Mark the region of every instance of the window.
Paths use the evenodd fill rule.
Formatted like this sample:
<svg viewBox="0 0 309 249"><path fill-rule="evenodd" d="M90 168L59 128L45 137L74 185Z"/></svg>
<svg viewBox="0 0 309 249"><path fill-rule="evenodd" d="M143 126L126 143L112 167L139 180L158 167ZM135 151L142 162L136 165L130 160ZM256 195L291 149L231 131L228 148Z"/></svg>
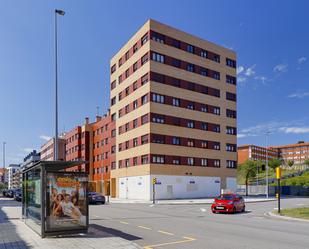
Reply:
<svg viewBox="0 0 309 249"><path fill-rule="evenodd" d="M138 68L138 63L137 62L133 64L133 72L135 72Z"/></svg>
<svg viewBox="0 0 309 249"><path fill-rule="evenodd" d="M111 89L114 89L116 86L116 81L113 81L111 84Z"/></svg>
<svg viewBox="0 0 309 249"><path fill-rule="evenodd" d="M144 164L148 164L148 155L145 155L141 156L141 163Z"/></svg>
<svg viewBox="0 0 309 249"><path fill-rule="evenodd" d="M129 129L129 123L126 123L125 126L125 131L127 132Z"/></svg>
<svg viewBox="0 0 309 249"><path fill-rule="evenodd" d="M172 140L172 144L175 145L180 145L180 138L178 137L173 137Z"/></svg>
<svg viewBox="0 0 309 249"><path fill-rule="evenodd" d="M173 86L178 87L180 87L180 80L175 78L172 78L172 82L171 82Z"/></svg>
<svg viewBox="0 0 309 249"><path fill-rule="evenodd" d="M187 104L187 108L193 110L194 110L194 103L191 102Z"/></svg>
<svg viewBox="0 0 309 249"><path fill-rule="evenodd" d="M201 122L201 129L207 131L208 129L208 124L203 122L202 124Z"/></svg>
<svg viewBox="0 0 309 249"><path fill-rule="evenodd" d="M187 46L187 52L194 53L194 46L193 46L189 44Z"/></svg>
<svg viewBox="0 0 309 249"><path fill-rule="evenodd" d="M138 88L137 81L133 83L133 91L134 91Z"/></svg>
<svg viewBox="0 0 309 249"><path fill-rule="evenodd" d="M175 106L180 106L180 99L176 98L173 98L172 101L172 105Z"/></svg>
<svg viewBox="0 0 309 249"><path fill-rule="evenodd" d="M125 112L126 114L129 113L130 110L129 105L126 105L125 108Z"/></svg>
<svg viewBox="0 0 309 249"><path fill-rule="evenodd" d="M122 58L120 58L118 62L118 67L121 67L122 65Z"/></svg>
<svg viewBox="0 0 309 249"><path fill-rule="evenodd" d="M202 76L208 76L208 70L204 68L203 69L202 67L200 72Z"/></svg>
<svg viewBox="0 0 309 249"><path fill-rule="evenodd" d="M156 73L152 73L151 76L151 80L162 83L165 83L165 76L161 74Z"/></svg>
<svg viewBox="0 0 309 249"><path fill-rule="evenodd" d="M129 147L129 141L126 141L125 144L125 149L129 149L130 145Z"/></svg>
<svg viewBox="0 0 309 249"><path fill-rule="evenodd" d="M235 127L233 127L227 126L226 129L226 134L232 135L236 135L237 132Z"/></svg>
<svg viewBox="0 0 309 249"><path fill-rule="evenodd" d="M138 105L138 101L136 99L133 103L133 108L134 110L137 109Z"/></svg>
<svg viewBox="0 0 309 249"><path fill-rule="evenodd" d="M147 53L142 57L141 62L141 64L144 65L148 60L148 53Z"/></svg>
<svg viewBox="0 0 309 249"><path fill-rule="evenodd" d="M187 121L187 127L190 128L194 128L194 121Z"/></svg>
<svg viewBox="0 0 309 249"><path fill-rule="evenodd" d="M220 167L220 160L216 159L214 161L214 166L216 167Z"/></svg>
<svg viewBox="0 0 309 249"><path fill-rule="evenodd" d="M226 75L226 83L227 83L231 84L236 85L236 77L230 76L231 75Z"/></svg>
<svg viewBox="0 0 309 249"><path fill-rule="evenodd" d="M122 110L121 108L118 112L118 117L120 118L122 115Z"/></svg>
<svg viewBox="0 0 309 249"><path fill-rule="evenodd" d="M134 119L133 122L133 128L136 128L138 124L138 119Z"/></svg>
<svg viewBox="0 0 309 249"><path fill-rule="evenodd" d="M147 135L143 135L141 138L141 143L142 145L148 143L148 133Z"/></svg>
<svg viewBox="0 0 309 249"><path fill-rule="evenodd" d="M175 39L173 39L172 43L172 47L173 46L176 48L180 48L180 41Z"/></svg>
<svg viewBox="0 0 309 249"><path fill-rule="evenodd" d="M165 159L164 161L164 156L152 156L152 162L155 163L164 164L164 163Z"/></svg>
<svg viewBox="0 0 309 249"><path fill-rule="evenodd" d="M111 137L115 137L116 135L116 129L113 129L111 132Z"/></svg>
<svg viewBox="0 0 309 249"><path fill-rule="evenodd" d="M146 75L142 76L141 81L142 85L143 85L148 82L148 74L144 74Z"/></svg>
<svg viewBox="0 0 309 249"><path fill-rule="evenodd" d="M118 101L121 101L122 99L122 93L121 91L118 95Z"/></svg>
<svg viewBox="0 0 309 249"><path fill-rule="evenodd" d="M118 163L118 167L121 168L122 166L122 160L119 160Z"/></svg>
<svg viewBox="0 0 309 249"><path fill-rule="evenodd" d="M118 83L121 84L122 82L122 76L121 74L118 78Z"/></svg>
<svg viewBox="0 0 309 249"><path fill-rule="evenodd" d="M165 121L164 116L158 115L154 115L152 119L153 122L156 123L162 123L162 125Z"/></svg>
<svg viewBox="0 0 309 249"><path fill-rule="evenodd" d="M154 143L165 144L165 136L163 135L153 135L152 142Z"/></svg>
<svg viewBox="0 0 309 249"><path fill-rule="evenodd" d="M187 162L188 165L193 166L194 164L194 158L190 157L188 157Z"/></svg>
<svg viewBox="0 0 309 249"><path fill-rule="evenodd" d="M180 118L174 117L173 120L173 124L177 126L180 126L181 125L181 121Z"/></svg>
<svg viewBox="0 0 309 249"><path fill-rule="evenodd" d="M127 61L129 58L129 52L128 50L125 54L125 60Z"/></svg>
<svg viewBox="0 0 309 249"><path fill-rule="evenodd" d="M118 130L118 134L121 134L122 132L122 126L119 126Z"/></svg>
<svg viewBox="0 0 309 249"><path fill-rule="evenodd" d="M236 68L236 61L228 58L226 58L226 65L233 68Z"/></svg>
<svg viewBox="0 0 309 249"><path fill-rule="evenodd" d="M226 98L227 100L236 101L236 94L228 92L226 92Z"/></svg>
<svg viewBox="0 0 309 249"><path fill-rule="evenodd" d="M111 169L116 169L116 162L112 162L111 165Z"/></svg>
<svg viewBox="0 0 309 249"><path fill-rule="evenodd" d="M220 143L214 143L213 149L216 150L220 150Z"/></svg>
<svg viewBox="0 0 309 249"><path fill-rule="evenodd" d="M112 114L111 118L113 122L114 121L116 120L116 114L114 114L116 113Z"/></svg>
<svg viewBox="0 0 309 249"><path fill-rule="evenodd" d="M136 42L133 47L133 53L134 53L138 50L138 46Z"/></svg>
<svg viewBox="0 0 309 249"><path fill-rule="evenodd" d="M147 94L143 96L142 95L141 101L142 99L142 105L146 104L148 101L148 95Z"/></svg>
<svg viewBox="0 0 309 249"><path fill-rule="evenodd" d="M115 105L116 103L116 97L113 97L111 100L111 106Z"/></svg>
<svg viewBox="0 0 309 249"><path fill-rule="evenodd" d="M200 57L207 58L208 57L207 52L206 50L202 50L200 54L202 56Z"/></svg>
<svg viewBox="0 0 309 249"><path fill-rule="evenodd" d="M116 64L114 64L111 68L111 74L113 74L116 70Z"/></svg>
<svg viewBox="0 0 309 249"><path fill-rule="evenodd" d="M204 105L201 106L201 111L204 112L206 112L207 113L208 111L208 107Z"/></svg>
<svg viewBox="0 0 309 249"><path fill-rule="evenodd" d="M146 114L141 117L141 121L142 125L148 122L148 114Z"/></svg>
<svg viewBox="0 0 309 249"><path fill-rule="evenodd" d="M152 97L153 102L161 103L164 104L164 96L159 94L154 93L153 92Z"/></svg>
<svg viewBox="0 0 309 249"><path fill-rule="evenodd" d="M164 35L153 32L152 35L152 39L155 41L162 43L164 43L165 39L165 36Z"/></svg>
<svg viewBox="0 0 309 249"><path fill-rule="evenodd" d="M203 148L207 148L208 146L208 142L206 141L202 141L201 144L202 149Z"/></svg>
<svg viewBox="0 0 309 249"><path fill-rule="evenodd" d="M213 109L213 113L217 115L220 115L220 108L218 107L214 107Z"/></svg>
<svg viewBox="0 0 309 249"><path fill-rule="evenodd" d="M226 116L230 118L236 118L236 111L234 110L226 109Z"/></svg>
<svg viewBox="0 0 309 249"><path fill-rule="evenodd" d="M204 167L208 165L208 160L206 158L202 158L201 161L201 166L205 166Z"/></svg>
<svg viewBox="0 0 309 249"><path fill-rule="evenodd" d="M237 168L237 166L236 161L230 160L225 161L227 162L227 166L225 167L230 168Z"/></svg>
<svg viewBox="0 0 309 249"><path fill-rule="evenodd" d="M138 157L133 157L133 166L136 166L138 163Z"/></svg>
<svg viewBox="0 0 309 249"><path fill-rule="evenodd" d="M236 152L236 145L234 144L226 144L226 151L231 152Z"/></svg>
<svg viewBox="0 0 309 249"><path fill-rule="evenodd" d="M220 73L218 72L213 72L213 78L217 80L220 80Z"/></svg>
<svg viewBox="0 0 309 249"><path fill-rule="evenodd" d="M129 167L130 166L129 159L126 159L125 162L125 167Z"/></svg>
<svg viewBox="0 0 309 249"><path fill-rule="evenodd" d="M181 64L181 61L177 59L172 59L172 66L179 68L180 68Z"/></svg>
<svg viewBox="0 0 309 249"><path fill-rule="evenodd" d="M220 56L215 54L214 53L212 60L216 62L220 63Z"/></svg>
<svg viewBox="0 0 309 249"><path fill-rule="evenodd" d="M113 155L116 151L116 146L112 146L111 148L111 152Z"/></svg>
<svg viewBox="0 0 309 249"><path fill-rule="evenodd" d="M129 88L128 86L125 90L125 94L126 96L129 95L130 91L129 92Z"/></svg>
<svg viewBox="0 0 309 249"><path fill-rule="evenodd" d="M192 147L194 147L194 140L190 139L187 141L187 146Z"/></svg>
<svg viewBox="0 0 309 249"><path fill-rule="evenodd" d="M129 70L128 68L125 72L125 78L128 78L129 76ZM134 67L134 66L133 65L133 67Z"/></svg>
<svg viewBox="0 0 309 249"><path fill-rule="evenodd" d="M180 157L173 157L172 162L174 164L179 165L180 163Z"/></svg>
<svg viewBox="0 0 309 249"><path fill-rule="evenodd" d="M194 65L190 63L188 63L187 66L187 71L194 72Z"/></svg>
<svg viewBox="0 0 309 249"><path fill-rule="evenodd" d="M220 133L220 125L214 125L213 127L213 131L219 133Z"/></svg>
<svg viewBox="0 0 309 249"><path fill-rule="evenodd" d="M165 56L158 53L153 52L152 55L152 60L156 61L160 63L164 63L165 59Z"/></svg>
<svg viewBox="0 0 309 249"><path fill-rule="evenodd" d="M141 44L144 45L148 40L148 34L145 34L141 39Z"/></svg>

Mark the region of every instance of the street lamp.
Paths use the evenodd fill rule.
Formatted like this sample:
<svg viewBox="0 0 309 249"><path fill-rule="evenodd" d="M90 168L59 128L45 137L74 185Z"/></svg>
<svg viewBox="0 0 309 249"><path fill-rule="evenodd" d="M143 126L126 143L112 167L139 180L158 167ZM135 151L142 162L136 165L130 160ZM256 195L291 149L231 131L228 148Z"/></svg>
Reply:
<svg viewBox="0 0 309 249"><path fill-rule="evenodd" d="M3 168L5 168L5 162L6 164L5 159L5 150L6 142L3 142Z"/></svg>
<svg viewBox="0 0 309 249"><path fill-rule="evenodd" d="M57 18L58 14L62 16L66 13L62 10L55 9L55 132L54 151L54 160L58 160L58 71L57 52L58 54L57 47L57 42L58 44L57 37Z"/></svg>
<svg viewBox="0 0 309 249"><path fill-rule="evenodd" d="M270 133L268 130L265 134L266 138L266 198L269 198L269 189L268 174L268 147L267 149L268 145L268 136Z"/></svg>

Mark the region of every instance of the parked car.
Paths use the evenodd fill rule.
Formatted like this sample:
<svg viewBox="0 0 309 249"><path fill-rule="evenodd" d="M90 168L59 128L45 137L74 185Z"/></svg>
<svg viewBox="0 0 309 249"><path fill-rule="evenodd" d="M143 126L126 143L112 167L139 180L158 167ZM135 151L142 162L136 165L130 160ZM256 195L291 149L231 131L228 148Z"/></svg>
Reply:
<svg viewBox="0 0 309 249"><path fill-rule="evenodd" d="M13 189L9 189L6 193L6 197L13 198L14 196L14 194L15 190Z"/></svg>
<svg viewBox="0 0 309 249"><path fill-rule="evenodd" d="M105 204L105 196L104 196L99 193L95 192L89 192L88 195L88 200L89 204L96 204L100 203L101 204Z"/></svg>
<svg viewBox="0 0 309 249"><path fill-rule="evenodd" d="M17 189L14 193L14 200L15 200L19 202L23 201L22 200L22 193L21 189Z"/></svg>
<svg viewBox="0 0 309 249"><path fill-rule="evenodd" d="M6 197L7 193L7 191L9 190L5 189L2 191L3 196Z"/></svg>
<svg viewBox="0 0 309 249"><path fill-rule="evenodd" d="M223 194L216 198L215 199L211 207L212 212L215 213L228 213L245 212L245 203L243 197L239 195L233 194Z"/></svg>

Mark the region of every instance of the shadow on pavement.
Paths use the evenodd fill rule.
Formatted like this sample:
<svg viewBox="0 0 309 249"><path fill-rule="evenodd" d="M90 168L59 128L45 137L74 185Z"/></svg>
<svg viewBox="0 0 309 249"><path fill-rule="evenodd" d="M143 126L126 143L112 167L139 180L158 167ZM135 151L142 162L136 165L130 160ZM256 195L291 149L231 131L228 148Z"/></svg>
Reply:
<svg viewBox="0 0 309 249"><path fill-rule="evenodd" d="M21 204L17 205L15 201L10 199L2 199L1 197L0 202L0 248L14 248L25 249L30 248L30 247L26 245L26 244L18 234L15 225L9 220L11 220L3 209L3 207L14 206L21 206L19 205Z"/></svg>

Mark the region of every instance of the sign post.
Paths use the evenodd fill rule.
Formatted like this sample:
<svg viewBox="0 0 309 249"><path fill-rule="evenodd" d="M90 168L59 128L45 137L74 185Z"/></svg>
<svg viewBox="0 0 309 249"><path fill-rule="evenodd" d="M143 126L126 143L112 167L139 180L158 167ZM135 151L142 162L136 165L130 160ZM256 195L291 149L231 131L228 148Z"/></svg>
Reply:
<svg viewBox="0 0 309 249"><path fill-rule="evenodd" d="M278 200L278 213L280 214L281 211L280 206L281 191L280 186L281 173L281 169L282 168L278 167L276 169L277 187L278 186L277 196Z"/></svg>
<svg viewBox="0 0 309 249"><path fill-rule="evenodd" d="M153 188L153 204L155 204L155 187L157 180L156 178L153 178L152 182Z"/></svg>

